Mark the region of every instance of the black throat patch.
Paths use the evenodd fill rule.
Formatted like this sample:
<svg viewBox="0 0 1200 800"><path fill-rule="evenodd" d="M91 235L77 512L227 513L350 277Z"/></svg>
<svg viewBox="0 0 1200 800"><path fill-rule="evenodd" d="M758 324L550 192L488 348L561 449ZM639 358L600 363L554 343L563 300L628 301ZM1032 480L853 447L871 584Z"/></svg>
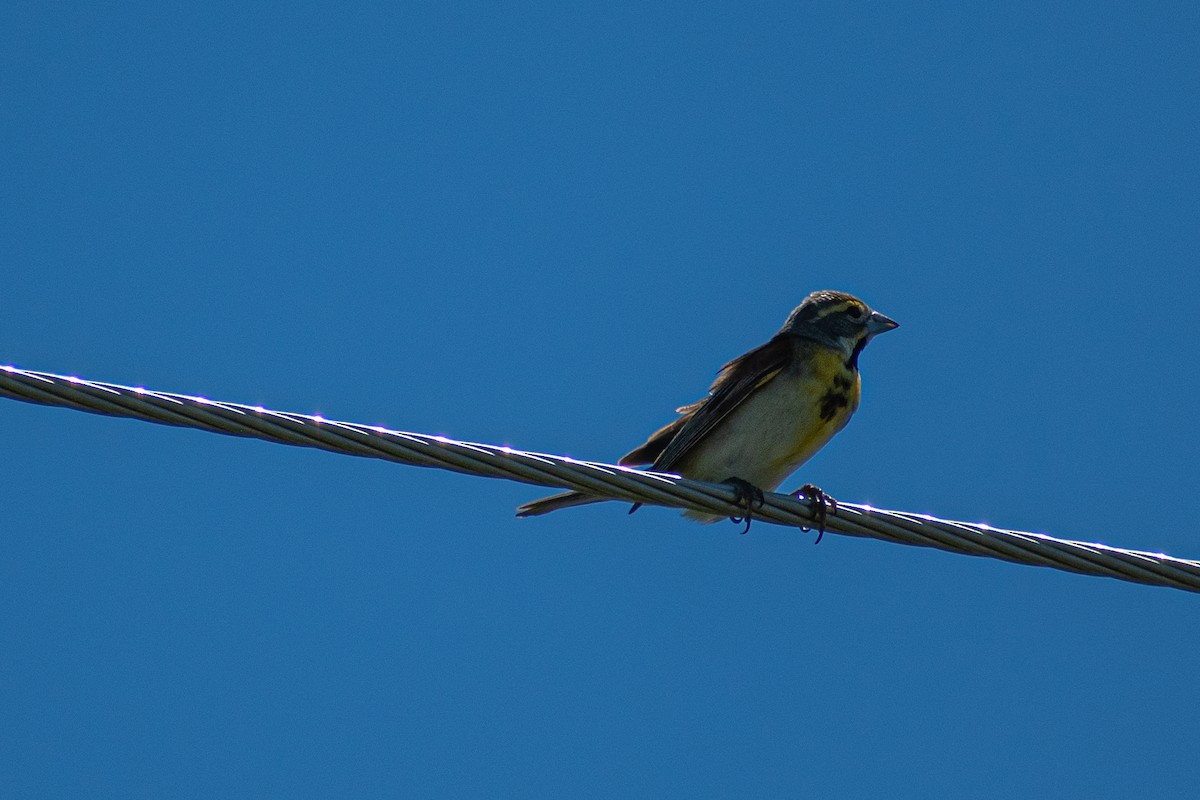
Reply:
<svg viewBox="0 0 1200 800"><path fill-rule="evenodd" d="M833 380L833 387L827 391L820 399L820 416L823 421L832 420L840 410L849 407L849 390L853 384L852 380L843 375L836 375Z"/></svg>
<svg viewBox="0 0 1200 800"><path fill-rule="evenodd" d="M871 337L863 334L857 341L850 357L846 363L847 368L857 373L859 356L869 341Z"/></svg>

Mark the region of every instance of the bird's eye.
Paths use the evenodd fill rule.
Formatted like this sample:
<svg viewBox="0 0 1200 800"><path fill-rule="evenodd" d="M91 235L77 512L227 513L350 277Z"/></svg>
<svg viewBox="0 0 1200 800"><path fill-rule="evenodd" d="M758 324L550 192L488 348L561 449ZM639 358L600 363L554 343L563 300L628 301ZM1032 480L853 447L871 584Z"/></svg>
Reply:
<svg viewBox="0 0 1200 800"><path fill-rule="evenodd" d="M865 312L861 306L854 305L849 307L847 310L847 315L853 320L859 320L863 318Z"/></svg>

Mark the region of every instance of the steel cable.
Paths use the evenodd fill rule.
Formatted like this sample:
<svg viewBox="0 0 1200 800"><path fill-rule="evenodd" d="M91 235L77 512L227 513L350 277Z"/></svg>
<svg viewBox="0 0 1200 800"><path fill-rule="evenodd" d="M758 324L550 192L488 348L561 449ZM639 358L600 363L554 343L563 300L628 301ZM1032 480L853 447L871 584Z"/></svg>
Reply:
<svg viewBox="0 0 1200 800"><path fill-rule="evenodd" d="M397 462L586 492L617 500L681 508L726 516L742 516L730 486L688 480L678 476L402 431L256 407L0 366L0 397L141 420ZM1091 575L1200 592L1200 561L1065 539L841 502L826 520L826 531L920 546ZM768 493L762 508L754 508L754 518L783 525L812 528L813 514L808 503L783 494Z"/></svg>

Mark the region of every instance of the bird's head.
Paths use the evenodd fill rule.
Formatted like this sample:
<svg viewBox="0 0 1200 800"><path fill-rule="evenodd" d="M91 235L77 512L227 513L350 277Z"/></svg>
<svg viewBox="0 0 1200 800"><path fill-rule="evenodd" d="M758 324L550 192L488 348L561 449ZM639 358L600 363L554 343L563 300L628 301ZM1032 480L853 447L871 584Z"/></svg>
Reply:
<svg viewBox="0 0 1200 800"><path fill-rule="evenodd" d="M856 365L859 354L874 335L895 329L899 324L871 308L861 300L848 293L824 290L812 293L790 314L780 332L813 339L844 351L850 364Z"/></svg>

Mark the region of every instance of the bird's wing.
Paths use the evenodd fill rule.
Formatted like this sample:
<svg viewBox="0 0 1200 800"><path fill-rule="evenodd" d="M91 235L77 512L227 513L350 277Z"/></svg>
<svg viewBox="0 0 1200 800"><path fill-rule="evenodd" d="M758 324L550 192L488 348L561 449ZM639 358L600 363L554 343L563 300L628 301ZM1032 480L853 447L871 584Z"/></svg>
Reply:
<svg viewBox="0 0 1200 800"><path fill-rule="evenodd" d="M617 463L622 466L647 466L653 463L694 413L695 409L704 404L707 400L702 400L690 405L681 407L676 411L683 415L674 420L656 431L641 445L621 458Z"/></svg>
<svg viewBox="0 0 1200 800"><path fill-rule="evenodd" d="M622 458L619 463L628 466L651 464L655 469L669 470L676 464L722 420L759 388L775 377L792 359L793 345L792 336L778 335L766 343L731 361L722 367L706 398L677 410L682 416L655 432L645 443Z"/></svg>

